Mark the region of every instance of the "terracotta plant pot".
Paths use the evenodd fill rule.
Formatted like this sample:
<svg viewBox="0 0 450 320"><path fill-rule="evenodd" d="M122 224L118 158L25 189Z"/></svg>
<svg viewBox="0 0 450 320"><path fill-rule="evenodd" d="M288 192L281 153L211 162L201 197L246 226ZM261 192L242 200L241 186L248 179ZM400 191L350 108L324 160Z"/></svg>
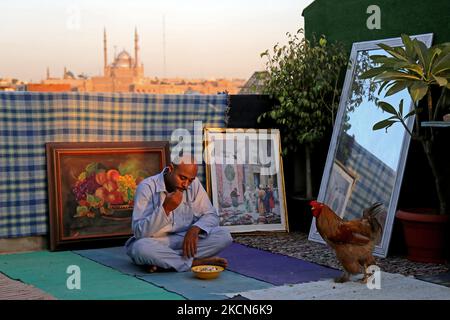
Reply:
<svg viewBox="0 0 450 320"><path fill-rule="evenodd" d="M396 216L402 223L406 245L408 251L407 258L412 261L430 263L445 263L447 258L446 256L448 243L447 236L449 222L450 220L448 215L443 215L431 214L429 209L425 209L421 211L425 213L420 213L421 210L416 209L414 210L398 210Z"/></svg>

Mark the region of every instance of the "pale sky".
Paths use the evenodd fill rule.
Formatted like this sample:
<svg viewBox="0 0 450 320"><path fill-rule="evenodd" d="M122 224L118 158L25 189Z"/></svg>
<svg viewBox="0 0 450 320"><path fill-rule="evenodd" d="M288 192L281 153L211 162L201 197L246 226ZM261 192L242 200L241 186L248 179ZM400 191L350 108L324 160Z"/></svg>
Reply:
<svg viewBox="0 0 450 320"><path fill-rule="evenodd" d="M277 43L286 44L286 32L294 33L304 25L301 13L313 0L131 0L52 0L24 0L6 1L1 2L0 19L0 78L13 77L25 81L38 81L45 78L47 65L52 76L61 77L65 66L77 75L83 72L90 76L102 74L103 70L103 28L106 27L108 39L108 63L112 60L114 53L125 49L134 57L134 27L138 29L141 60L144 64L146 77L155 77L215 78L220 77L248 79L255 70L264 70L265 60L260 57L260 53L271 48ZM165 46L166 68L164 68L163 22L165 16Z"/></svg>

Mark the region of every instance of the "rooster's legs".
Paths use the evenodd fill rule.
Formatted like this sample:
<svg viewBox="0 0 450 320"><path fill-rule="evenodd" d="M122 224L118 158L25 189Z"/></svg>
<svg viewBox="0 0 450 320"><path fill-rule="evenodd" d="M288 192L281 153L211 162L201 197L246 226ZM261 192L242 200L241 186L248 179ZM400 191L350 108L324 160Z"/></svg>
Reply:
<svg viewBox="0 0 450 320"><path fill-rule="evenodd" d="M364 275L362 279L360 280L359 281L364 284L367 284L368 279L369 279L372 274L370 273L364 273Z"/></svg>
<svg viewBox="0 0 450 320"><path fill-rule="evenodd" d="M344 271L340 277L334 279L335 282L338 283L343 283L349 281L350 277L350 274L346 271Z"/></svg>
<svg viewBox="0 0 450 320"><path fill-rule="evenodd" d="M370 263L364 264L364 277L360 280L361 282L366 284L368 280L374 273L369 271L369 267L372 265L376 266L375 261L372 257L373 260L370 261Z"/></svg>

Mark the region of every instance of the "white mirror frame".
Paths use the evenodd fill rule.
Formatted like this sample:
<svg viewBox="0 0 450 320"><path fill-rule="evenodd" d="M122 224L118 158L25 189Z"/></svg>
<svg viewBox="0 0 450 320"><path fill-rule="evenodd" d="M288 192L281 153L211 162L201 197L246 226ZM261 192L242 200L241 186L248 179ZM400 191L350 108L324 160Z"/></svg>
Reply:
<svg viewBox="0 0 450 320"><path fill-rule="evenodd" d="M317 201L322 202L326 199L326 193L331 174L331 172L339 143L340 133L348 100L352 96L351 87L355 70L355 63L358 52L366 50L375 50L382 49L376 44L383 43L393 47L402 46L403 44L400 37L393 38L353 43L350 58L350 66L347 70L344 83L338 111L334 127L322 178L321 184ZM382 238L379 244L375 248L373 254L383 258L387 256L388 250L399 194L410 141L410 136L405 132L401 148L400 158L398 164L397 173L388 208L386 222L383 228ZM313 217L309 234L308 240L325 244L325 242L317 231L315 218ZM410 36L425 43L429 47L431 46L433 35L432 33ZM410 116L407 123L410 130L412 130L414 120L414 116ZM410 108L413 106L411 102Z"/></svg>

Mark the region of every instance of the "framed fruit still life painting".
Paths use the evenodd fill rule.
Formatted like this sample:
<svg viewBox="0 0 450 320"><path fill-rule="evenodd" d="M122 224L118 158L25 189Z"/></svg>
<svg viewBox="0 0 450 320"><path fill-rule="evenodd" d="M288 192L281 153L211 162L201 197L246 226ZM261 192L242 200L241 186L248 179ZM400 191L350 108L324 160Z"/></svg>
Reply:
<svg viewBox="0 0 450 320"><path fill-rule="evenodd" d="M138 184L145 178L158 173L168 164L170 158L169 149L169 143L164 141L153 141L149 142L69 142L51 142L46 144L50 223L50 251L77 248L88 248L103 244L108 241L115 243L126 239L132 235L131 222L134 201L134 194Z"/></svg>

